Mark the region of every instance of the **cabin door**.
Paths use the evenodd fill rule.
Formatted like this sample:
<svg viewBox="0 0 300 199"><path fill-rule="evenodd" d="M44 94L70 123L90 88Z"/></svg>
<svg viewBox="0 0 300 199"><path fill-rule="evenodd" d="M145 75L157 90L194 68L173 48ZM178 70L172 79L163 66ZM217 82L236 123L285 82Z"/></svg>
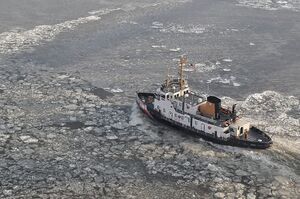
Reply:
<svg viewBox="0 0 300 199"><path fill-rule="evenodd" d="M205 132L205 125L203 124L201 124L201 130Z"/></svg>
<svg viewBox="0 0 300 199"><path fill-rule="evenodd" d="M172 119L173 119L173 114L170 110L169 114L169 118Z"/></svg>
<svg viewBox="0 0 300 199"><path fill-rule="evenodd" d="M240 127L240 135L244 134L243 133L243 127Z"/></svg>
<svg viewBox="0 0 300 199"><path fill-rule="evenodd" d="M177 108L177 102L175 102L177 101L173 102L173 106L176 110Z"/></svg>

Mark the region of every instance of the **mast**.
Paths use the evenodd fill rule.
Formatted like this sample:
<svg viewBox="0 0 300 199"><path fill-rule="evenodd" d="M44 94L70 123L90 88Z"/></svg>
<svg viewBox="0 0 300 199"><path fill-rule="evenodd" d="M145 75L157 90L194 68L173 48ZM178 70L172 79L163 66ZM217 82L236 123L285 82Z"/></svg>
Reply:
<svg viewBox="0 0 300 199"><path fill-rule="evenodd" d="M187 58L185 56L181 56L180 58L179 67L179 79L180 91L180 95L182 95L182 92L185 82L183 75L183 68L187 61Z"/></svg>
<svg viewBox="0 0 300 199"><path fill-rule="evenodd" d="M170 77L169 72L170 68L168 66L167 69L167 73L166 86L167 91L169 91Z"/></svg>

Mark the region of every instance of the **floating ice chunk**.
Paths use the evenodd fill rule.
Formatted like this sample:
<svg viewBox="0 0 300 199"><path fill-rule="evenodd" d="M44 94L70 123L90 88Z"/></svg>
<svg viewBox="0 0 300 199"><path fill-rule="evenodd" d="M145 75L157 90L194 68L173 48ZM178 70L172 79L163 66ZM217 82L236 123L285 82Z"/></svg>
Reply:
<svg viewBox="0 0 300 199"><path fill-rule="evenodd" d="M23 142L28 143L37 143L38 141L38 139L34 138L30 137L32 136L25 135L24 136L20 136L20 138Z"/></svg>
<svg viewBox="0 0 300 199"><path fill-rule="evenodd" d="M225 78L226 79L222 79L222 78L218 81L221 83L226 84L230 84L230 80Z"/></svg>
<svg viewBox="0 0 300 199"><path fill-rule="evenodd" d="M205 67L207 65L204 63L197 63L196 62L195 67Z"/></svg>
<svg viewBox="0 0 300 199"><path fill-rule="evenodd" d="M172 24L167 25L162 28L161 28L160 32L167 33L174 33L191 34L201 34L205 32L208 26L209 27L211 26L207 25L194 25L192 24L185 26L178 24L170 23Z"/></svg>
<svg viewBox="0 0 300 199"><path fill-rule="evenodd" d="M61 75L56 78L60 79L64 79L70 77L67 75Z"/></svg>
<svg viewBox="0 0 300 199"><path fill-rule="evenodd" d="M89 16L84 18L88 21L95 21L101 19L99 16Z"/></svg>
<svg viewBox="0 0 300 199"><path fill-rule="evenodd" d="M279 4L288 4L288 2L286 1L282 1L280 0L276 2Z"/></svg>
<svg viewBox="0 0 300 199"><path fill-rule="evenodd" d="M152 23L152 24L151 28L155 29L159 29L163 28L163 23L157 22L159 21L155 21L153 22Z"/></svg>
<svg viewBox="0 0 300 199"><path fill-rule="evenodd" d="M213 64L213 63L209 61L205 63L196 63L195 66L197 72L207 72L212 71L218 68L219 66L215 64Z"/></svg>
<svg viewBox="0 0 300 199"><path fill-rule="evenodd" d="M88 12L89 14L94 15L105 15L115 11L122 10L121 8L115 8L111 9L107 8L106 9L96 10Z"/></svg>
<svg viewBox="0 0 300 199"><path fill-rule="evenodd" d="M116 89L111 89L111 92L116 93L120 93L124 92L122 89L118 88Z"/></svg>
<svg viewBox="0 0 300 199"><path fill-rule="evenodd" d="M180 48L176 48L172 49L169 49L170 52L178 52L182 49Z"/></svg>
<svg viewBox="0 0 300 199"><path fill-rule="evenodd" d="M208 82L206 83L219 82L223 79L219 76L217 77L212 78L206 81Z"/></svg>
<svg viewBox="0 0 300 199"><path fill-rule="evenodd" d="M232 62L232 59L228 58L223 59L224 62Z"/></svg>
<svg viewBox="0 0 300 199"><path fill-rule="evenodd" d="M181 61L180 60L179 58L173 58L172 61L177 62Z"/></svg>
<svg viewBox="0 0 300 199"><path fill-rule="evenodd" d="M123 20L118 23L120 24L128 24L137 25L138 23L134 21L129 21Z"/></svg>
<svg viewBox="0 0 300 199"><path fill-rule="evenodd" d="M152 45L152 48L166 48L166 46L164 45Z"/></svg>
<svg viewBox="0 0 300 199"><path fill-rule="evenodd" d="M184 68L183 71L188 72L190 72L194 71L194 68Z"/></svg>
<svg viewBox="0 0 300 199"><path fill-rule="evenodd" d="M10 135L0 134L0 142L6 142L7 140L8 138L9 140Z"/></svg>
<svg viewBox="0 0 300 199"><path fill-rule="evenodd" d="M250 46L254 46L255 44L251 42L249 44Z"/></svg>
<svg viewBox="0 0 300 199"><path fill-rule="evenodd" d="M214 82L218 83L227 84L235 86L240 86L240 84L235 81L236 79L236 77L232 76L229 77L231 78L223 78L219 76L217 77L212 78L208 80L207 79L207 83L211 83Z"/></svg>
<svg viewBox="0 0 300 199"><path fill-rule="evenodd" d="M300 5L298 0L297 1L289 0L290 1L276 0L238 0L238 5L245 6L249 7L262 9L267 10L275 10L286 9L290 9L295 11L299 11L299 7Z"/></svg>
<svg viewBox="0 0 300 199"><path fill-rule="evenodd" d="M223 71L228 72L230 72L232 70L228 68L224 68Z"/></svg>
<svg viewBox="0 0 300 199"><path fill-rule="evenodd" d="M109 140L115 140L119 138L115 135L109 135L105 137Z"/></svg>
<svg viewBox="0 0 300 199"><path fill-rule="evenodd" d="M240 86L240 84L236 82L233 82L233 86L238 87Z"/></svg>

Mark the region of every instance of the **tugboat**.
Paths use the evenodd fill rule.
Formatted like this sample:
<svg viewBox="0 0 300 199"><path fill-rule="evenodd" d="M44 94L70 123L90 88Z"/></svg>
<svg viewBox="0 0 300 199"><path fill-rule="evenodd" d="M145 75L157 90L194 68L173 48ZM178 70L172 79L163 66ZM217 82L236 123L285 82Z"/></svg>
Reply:
<svg viewBox="0 0 300 199"><path fill-rule="evenodd" d="M187 132L194 133L206 140L219 144L250 148L265 149L272 145L272 139L263 131L253 126L243 118L238 116L235 109L236 105L232 106L231 110L223 107L219 98L215 96L208 96L207 98L192 91L188 85L187 80L184 78L183 69L187 62L186 57L181 57L179 63L179 77L171 79L169 75L162 85L154 92L137 92L137 96L136 101L141 110L149 117L163 122Z"/></svg>

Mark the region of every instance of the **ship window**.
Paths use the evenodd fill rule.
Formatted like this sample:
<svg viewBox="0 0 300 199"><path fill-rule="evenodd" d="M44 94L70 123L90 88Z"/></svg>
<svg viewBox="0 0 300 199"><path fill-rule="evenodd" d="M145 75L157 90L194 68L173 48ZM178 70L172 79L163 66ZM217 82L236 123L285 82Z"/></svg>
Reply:
<svg viewBox="0 0 300 199"><path fill-rule="evenodd" d="M169 99L169 95L166 95L167 99Z"/></svg>

